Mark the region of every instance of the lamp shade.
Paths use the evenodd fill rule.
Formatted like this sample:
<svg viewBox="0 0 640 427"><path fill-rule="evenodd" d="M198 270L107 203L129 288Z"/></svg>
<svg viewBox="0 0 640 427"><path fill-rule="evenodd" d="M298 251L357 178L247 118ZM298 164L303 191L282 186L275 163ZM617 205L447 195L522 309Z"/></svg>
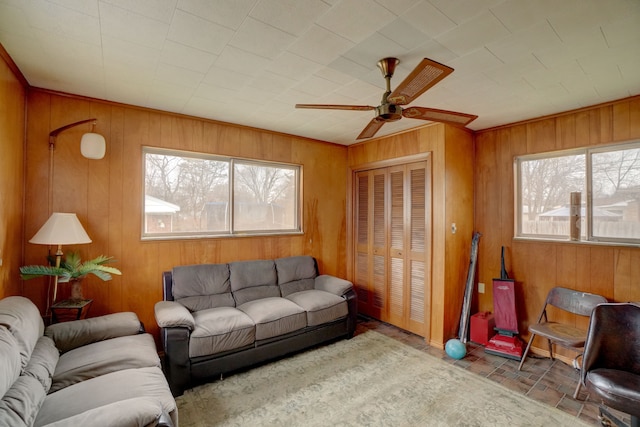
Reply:
<svg viewBox="0 0 640 427"><path fill-rule="evenodd" d="M106 148L106 144L105 139L102 135L95 133L84 133L81 139L81 153L85 158L92 159L101 159L105 156Z"/></svg>
<svg viewBox="0 0 640 427"><path fill-rule="evenodd" d="M91 243L92 241L81 224L75 213L62 213L54 212L40 229L29 242L34 244L53 245L86 244Z"/></svg>

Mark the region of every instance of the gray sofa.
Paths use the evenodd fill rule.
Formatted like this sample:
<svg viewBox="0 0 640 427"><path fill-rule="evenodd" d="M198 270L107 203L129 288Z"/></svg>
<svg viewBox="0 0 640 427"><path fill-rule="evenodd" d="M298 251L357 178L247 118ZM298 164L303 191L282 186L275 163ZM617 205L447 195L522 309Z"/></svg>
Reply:
<svg viewBox="0 0 640 427"><path fill-rule="evenodd" d="M46 328L38 309L28 298L12 296L0 300L0 412L0 426L123 426L177 426L177 407L160 366L160 361L153 338L143 331L141 323L133 312L120 313L52 325Z"/></svg>
<svg viewBox="0 0 640 427"><path fill-rule="evenodd" d="M165 357L165 373L174 395L180 395L188 388L199 382L338 338L352 337L355 331L357 311L356 295L351 282L328 275L319 275L316 260L308 255L269 260L233 262L228 264L205 264L175 267L170 271L163 273L164 300L155 305L155 317L160 328Z"/></svg>

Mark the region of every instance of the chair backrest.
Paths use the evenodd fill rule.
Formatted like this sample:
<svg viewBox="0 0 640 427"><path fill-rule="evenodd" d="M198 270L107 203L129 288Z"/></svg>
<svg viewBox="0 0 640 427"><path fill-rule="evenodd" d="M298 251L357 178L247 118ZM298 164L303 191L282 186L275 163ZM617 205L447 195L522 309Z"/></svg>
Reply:
<svg viewBox="0 0 640 427"><path fill-rule="evenodd" d="M584 384L588 371L600 368L611 369L634 373L640 376L640 305L629 303L609 303L599 305L594 309L590 319L589 327L584 352L581 379Z"/></svg>
<svg viewBox="0 0 640 427"><path fill-rule="evenodd" d="M559 287L555 287L549 291L546 301L546 305L550 305L574 314L589 317L595 307L599 304L606 303L608 302L605 297L595 294Z"/></svg>

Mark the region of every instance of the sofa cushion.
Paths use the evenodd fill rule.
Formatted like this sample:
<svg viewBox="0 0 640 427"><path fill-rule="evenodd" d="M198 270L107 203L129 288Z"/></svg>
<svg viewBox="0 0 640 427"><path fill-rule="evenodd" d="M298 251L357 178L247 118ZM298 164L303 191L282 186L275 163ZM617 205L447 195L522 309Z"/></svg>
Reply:
<svg viewBox="0 0 640 427"><path fill-rule="evenodd" d="M306 312L308 326L315 326L330 322L347 316L348 312L348 306L345 299L331 293L319 290L308 290L290 294L287 298L303 308Z"/></svg>
<svg viewBox="0 0 640 427"><path fill-rule="evenodd" d="M40 336L42 336L44 331L44 323L37 307L29 299L19 296L11 296L0 300L0 324L6 327L15 337L19 347L22 367L26 367L34 347Z"/></svg>
<svg viewBox="0 0 640 427"><path fill-rule="evenodd" d="M306 327L306 314L303 308L284 298L276 297L270 297L257 300L250 301L238 307L238 309L246 313L252 319L255 324L256 330L256 340L261 340L289 333Z"/></svg>
<svg viewBox="0 0 640 427"><path fill-rule="evenodd" d="M67 427L90 426L137 426L152 427L157 426L157 422L163 412L162 404L156 399L144 397L136 397L98 407L47 425L45 427Z"/></svg>
<svg viewBox="0 0 640 427"><path fill-rule="evenodd" d="M53 376L53 383L50 390L51 393L79 382L120 370L144 367L161 366L153 337L147 333L141 334L119 337L86 345L67 352L61 355Z"/></svg>
<svg viewBox="0 0 640 427"><path fill-rule="evenodd" d="M177 414L175 402L170 392L165 378L160 368L153 367L129 369L110 373L81 382L47 395L35 421L35 426L41 426L62 420L102 406L142 396L158 400L166 412L171 415L175 425L177 425Z"/></svg>
<svg viewBox="0 0 640 427"><path fill-rule="evenodd" d="M37 379L29 376L20 376L13 384L10 389L6 392L0 401L0 425L13 427L28 426L32 425L38 413L45 398L45 392L42 386Z"/></svg>
<svg viewBox="0 0 640 427"><path fill-rule="evenodd" d="M59 359L59 352L54 343L53 340L43 335L37 342L27 366L24 371L24 375L30 376L36 379L41 383L44 390L48 392L50 389L54 372Z"/></svg>
<svg viewBox="0 0 640 427"><path fill-rule="evenodd" d="M175 301L179 302L192 311L225 306L230 308L236 305L231 293L229 268L227 264L199 264L197 265L180 266L172 268L172 293Z"/></svg>
<svg viewBox="0 0 640 427"><path fill-rule="evenodd" d="M189 344L189 356L194 357L210 355L243 347L252 344L255 340L255 325L249 316L243 312L235 308L229 307L220 307L206 310L203 310L193 313L196 326L192 332Z"/></svg>
<svg viewBox="0 0 640 427"><path fill-rule="evenodd" d="M313 289L314 287L314 280L317 275L317 270L315 260L312 256L295 256L276 259L275 262L278 278L278 283L281 291L281 295L285 297L293 293Z"/></svg>
<svg viewBox="0 0 640 427"><path fill-rule="evenodd" d="M263 298L274 297L280 297L280 290L277 284L277 275L274 260L256 260L254 261L242 261L229 264L231 285L233 295L236 302L237 307L247 302Z"/></svg>
<svg viewBox="0 0 640 427"><path fill-rule="evenodd" d="M123 336L136 335L140 332L141 324L136 314L132 312L119 312L92 318L73 321L55 324L48 326L45 331L45 335L53 339L58 349L63 353L88 344Z"/></svg>
<svg viewBox="0 0 640 427"><path fill-rule="evenodd" d="M4 395L14 382L19 377L21 370L21 360L17 342L15 338L7 328L0 326L0 396Z"/></svg>

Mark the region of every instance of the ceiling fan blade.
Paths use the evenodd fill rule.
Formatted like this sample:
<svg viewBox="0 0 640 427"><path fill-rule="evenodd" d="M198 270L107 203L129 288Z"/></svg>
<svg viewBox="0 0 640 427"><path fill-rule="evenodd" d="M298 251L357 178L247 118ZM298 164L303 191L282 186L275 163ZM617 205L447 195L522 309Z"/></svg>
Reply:
<svg viewBox="0 0 640 427"><path fill-rule="evenodd" d="M296 104L294 108L318 109L328 109L347 110L366 111L371 110L375 110L377 107L362 105L348 105L326 104Z"/></svg>
<svg viewBox="0 0 640 427"><path fill-rule="evenodd" d="M376 117L371 120L358 136L357 139L361 139L373 137L382 126L385 122L384 120L379 118L380 117Z"/></svg>
<svg viewBox="0 0 640 427"><path fill-rule="evenodd" d="M418 65L398 86L387 98L388 102L398 105L404 105L408 104L418 97L428 89L433 86L453 72L453 68L444 65L426 58L424 58Z"/></svg>
<svg viewBox="0 0 640 427"><path fill-rule="evenodd" d="M457 126L464 127L479 116L473 115L451 111L420 107L410 107L403 109L403 117L441 122Z"/></svg>

